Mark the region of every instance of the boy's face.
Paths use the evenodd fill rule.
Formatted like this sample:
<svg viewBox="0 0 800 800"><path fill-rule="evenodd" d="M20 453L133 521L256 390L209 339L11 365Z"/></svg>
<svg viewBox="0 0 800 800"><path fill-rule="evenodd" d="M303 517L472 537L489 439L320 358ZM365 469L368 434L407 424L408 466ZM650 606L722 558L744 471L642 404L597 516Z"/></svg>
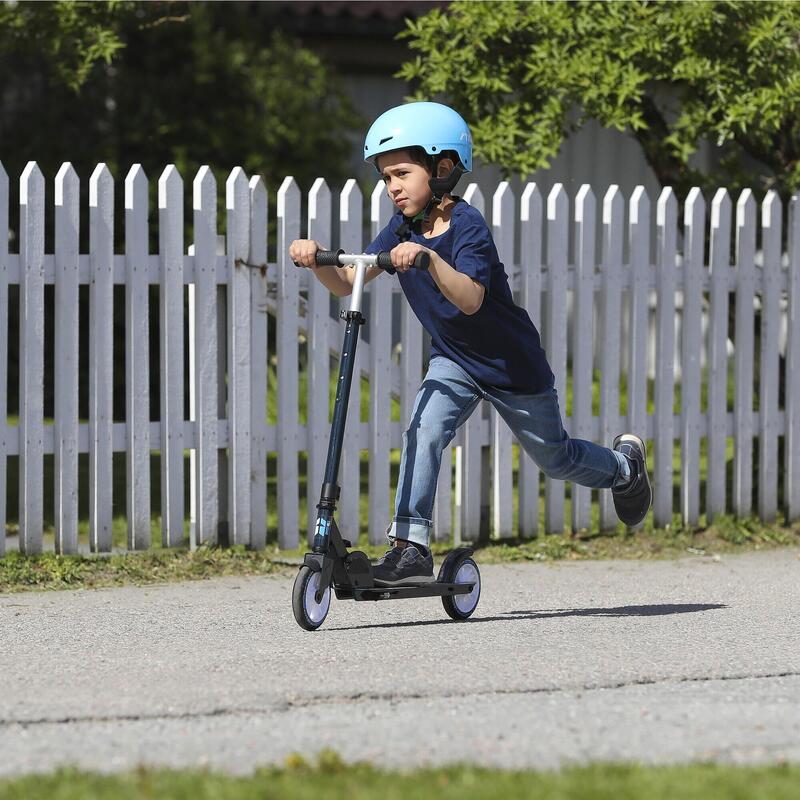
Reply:
<svg viewBox="0 0 800 800"><path fill-rule="evenodd" d="M431 197L431 192L428 181L431 176L428 170L421 165L411 160L409 155L404 149L379 155L376 161L386 185L389 197L406 217L413 217L424 209Z"/></svg>

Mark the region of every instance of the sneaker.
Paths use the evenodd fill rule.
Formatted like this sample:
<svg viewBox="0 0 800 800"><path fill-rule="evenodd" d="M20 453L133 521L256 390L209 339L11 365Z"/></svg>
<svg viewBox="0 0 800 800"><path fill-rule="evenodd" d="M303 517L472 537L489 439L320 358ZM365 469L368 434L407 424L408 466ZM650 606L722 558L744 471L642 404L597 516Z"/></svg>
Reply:
<svg viewBox="0 0 800 800"><path fill-rule="evenodd" d="M424 583L436 581L433 572L433 560L429 549L424 555L414 544L409 544L402 548L392 546L373 566L373 574L374 582L378 585L391 586L414 583Z"/></svg>
<svg viewBox="0 0 800 800"><path fill-rule="evenodd" d="M616 437L613 444L613 449L625 455L631 463L632 471L632 478L629 483L617 490L611 489L616 512L619 519L628 526L634 527L643 521L652 504L652 489L647 471L646 458L646 448L644 442L638 437L632 434L623 434Z"/></svg>

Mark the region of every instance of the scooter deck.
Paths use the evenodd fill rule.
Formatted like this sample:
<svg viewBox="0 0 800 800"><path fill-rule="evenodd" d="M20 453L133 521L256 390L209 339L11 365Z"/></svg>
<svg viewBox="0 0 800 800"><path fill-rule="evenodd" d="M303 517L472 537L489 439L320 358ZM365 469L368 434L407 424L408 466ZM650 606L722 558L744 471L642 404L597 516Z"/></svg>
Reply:
<svg viewBox="0 0 800 800"><path fill-rule="evenodd" d="M406 598L468 594L474 587L474 583L444 583L436 581L432 582L413 584L409 583L395 586L376 586L365 588L354 588L333 586L337 599L371 600L373 601Z"/></svg>

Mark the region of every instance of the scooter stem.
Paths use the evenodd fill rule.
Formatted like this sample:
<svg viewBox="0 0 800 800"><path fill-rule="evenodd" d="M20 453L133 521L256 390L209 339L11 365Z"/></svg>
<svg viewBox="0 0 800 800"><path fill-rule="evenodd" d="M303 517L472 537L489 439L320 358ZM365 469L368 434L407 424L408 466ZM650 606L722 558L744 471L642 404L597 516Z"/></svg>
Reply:
<svg viewBox="0 0 800 800"><path fill-rule="evenodd" d="M353 283L353 289L351 295L350 312L361 312L364 284L365 276L367 265L363 260L355 260L355 273Z"/></svg>
<svg viewBox="0 0 800 800"><path fill-rule="evenodd" d="M337 480L345 429L348 404L354 368L359 328L366 321L361 312L365 273L367 266L364 261L356 260L352 294L349 311L340 313L347 323L345 330L327 458L317 517L313 546L313 553L327 553L330 526L339 494Z"/></svg>

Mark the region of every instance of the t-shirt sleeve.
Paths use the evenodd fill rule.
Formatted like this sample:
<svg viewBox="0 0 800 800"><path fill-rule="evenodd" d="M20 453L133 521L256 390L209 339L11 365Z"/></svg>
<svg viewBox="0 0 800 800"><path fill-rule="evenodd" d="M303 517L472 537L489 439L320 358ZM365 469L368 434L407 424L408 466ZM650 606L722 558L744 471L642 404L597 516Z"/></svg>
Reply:
<svg viewBox="0 0 800 800"><path fill-rule="evenodd" d="M494 256L494 247L490 232L482 218L468 217L457 229L453 249L453 262L452 266L460 272L467 275L483 285L488 292L490 285L491 266Z"/></svg>

